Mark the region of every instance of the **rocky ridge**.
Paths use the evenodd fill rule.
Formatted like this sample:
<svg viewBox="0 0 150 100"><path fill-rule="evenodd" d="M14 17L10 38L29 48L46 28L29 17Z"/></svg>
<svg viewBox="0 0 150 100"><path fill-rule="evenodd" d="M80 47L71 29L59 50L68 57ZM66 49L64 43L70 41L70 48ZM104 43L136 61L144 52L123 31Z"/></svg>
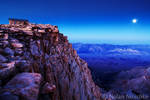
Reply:
<svg viewBox="0 0 150 100"><path fill-rule="evenodd" d="M118 92L118 94L125 95L129 95L127 96L133 97L133 96L139 99L136 100L149 100L150 98L150 68L149 66L139 67L141 66L137 67L127 71L123 71L118 74L115 78L115 81L111 84L112 90ZM136 98L131 98L134 99Z"/></svg>
<svg viewBox="0 0 150 100"><path fill-rule="evenodd" d="M68 43L67 37L60 33L57 26L38 24L31 24L27 25L0 25L0 100L102 100L100 90L94 83L90 71L87 66L87 63L78 56L76 51L72 48L72 44Z"/></svg>

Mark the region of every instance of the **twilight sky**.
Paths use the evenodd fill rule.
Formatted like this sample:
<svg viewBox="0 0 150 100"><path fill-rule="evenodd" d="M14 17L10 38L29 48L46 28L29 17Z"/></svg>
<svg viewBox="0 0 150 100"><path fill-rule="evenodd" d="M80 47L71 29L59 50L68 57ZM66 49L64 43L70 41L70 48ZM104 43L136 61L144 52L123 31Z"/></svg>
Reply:
<svg viewBox="0 0 150 100"><path fill-rule="evenodd" d="M15 18L27 19L31 22L36 23L49 24L58 25L59 28L61 33L63 33L68 36L70 42L74 42L95 43L102 43L125 44L150 44L150 0L1 0L0 3L0 23L3 24L7 24L8 22L8 17ZM134 19L138 19L137 23L132 23L133 18Z"/></svg>

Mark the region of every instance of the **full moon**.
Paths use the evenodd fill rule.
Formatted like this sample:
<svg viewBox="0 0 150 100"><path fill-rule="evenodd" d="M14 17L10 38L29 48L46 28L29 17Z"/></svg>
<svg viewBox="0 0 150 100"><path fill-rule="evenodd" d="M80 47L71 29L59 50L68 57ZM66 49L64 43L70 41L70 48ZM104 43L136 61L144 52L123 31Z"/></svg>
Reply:
<svg viewBox="0 0 150 100"><path fill-rule="evenodd" d="M137 23L137 19L133 19L132 22L133 23Z"/></svg>

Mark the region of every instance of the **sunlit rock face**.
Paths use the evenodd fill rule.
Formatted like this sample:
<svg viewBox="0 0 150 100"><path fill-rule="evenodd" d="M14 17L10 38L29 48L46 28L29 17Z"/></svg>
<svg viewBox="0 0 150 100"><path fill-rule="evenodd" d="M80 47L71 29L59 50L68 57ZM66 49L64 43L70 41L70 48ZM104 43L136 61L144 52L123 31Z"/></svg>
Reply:
<svg viewBox="0 0 150 100"><path fill-rule="evenodd" d="M87 66L87 63L80 58L72 47L73 45L68 42L67 37L60 33L57 26L38 24L29 24L27 25L0 25L0 100L102 100L100 91L98 87L94 83L92 79L90 71ZM7 97L10 96L10 98Z"/></svg>

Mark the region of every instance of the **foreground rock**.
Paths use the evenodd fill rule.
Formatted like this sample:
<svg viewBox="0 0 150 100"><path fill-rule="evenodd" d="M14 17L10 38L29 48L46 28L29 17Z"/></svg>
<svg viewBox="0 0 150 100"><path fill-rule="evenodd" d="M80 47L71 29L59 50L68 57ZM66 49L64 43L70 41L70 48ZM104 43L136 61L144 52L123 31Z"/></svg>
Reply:
<svg viewBox="0 0 150 100"><path fill-rule="evenodd" d="M4 99L2 100L7 100L8 97L5 95L9 95L8 96L10 95L12 98L16 98L13 100L17 100L17 96L22 100L37 100L38 98L39 91L40 87L40 82L41 84L42 79L41 75L36 73L23 73L16 75L14 78L5 85L3 91L1 92L3 92L1 96L0 97Z"/></svg>
<svg viewBox="0 0 150 100"><path fill-rule="evenodd" d="M12 62L0 64L0 80L4 81L9 79L9 78L17 73L16 66L15 68L15 63L13 60Z"/></svg>

